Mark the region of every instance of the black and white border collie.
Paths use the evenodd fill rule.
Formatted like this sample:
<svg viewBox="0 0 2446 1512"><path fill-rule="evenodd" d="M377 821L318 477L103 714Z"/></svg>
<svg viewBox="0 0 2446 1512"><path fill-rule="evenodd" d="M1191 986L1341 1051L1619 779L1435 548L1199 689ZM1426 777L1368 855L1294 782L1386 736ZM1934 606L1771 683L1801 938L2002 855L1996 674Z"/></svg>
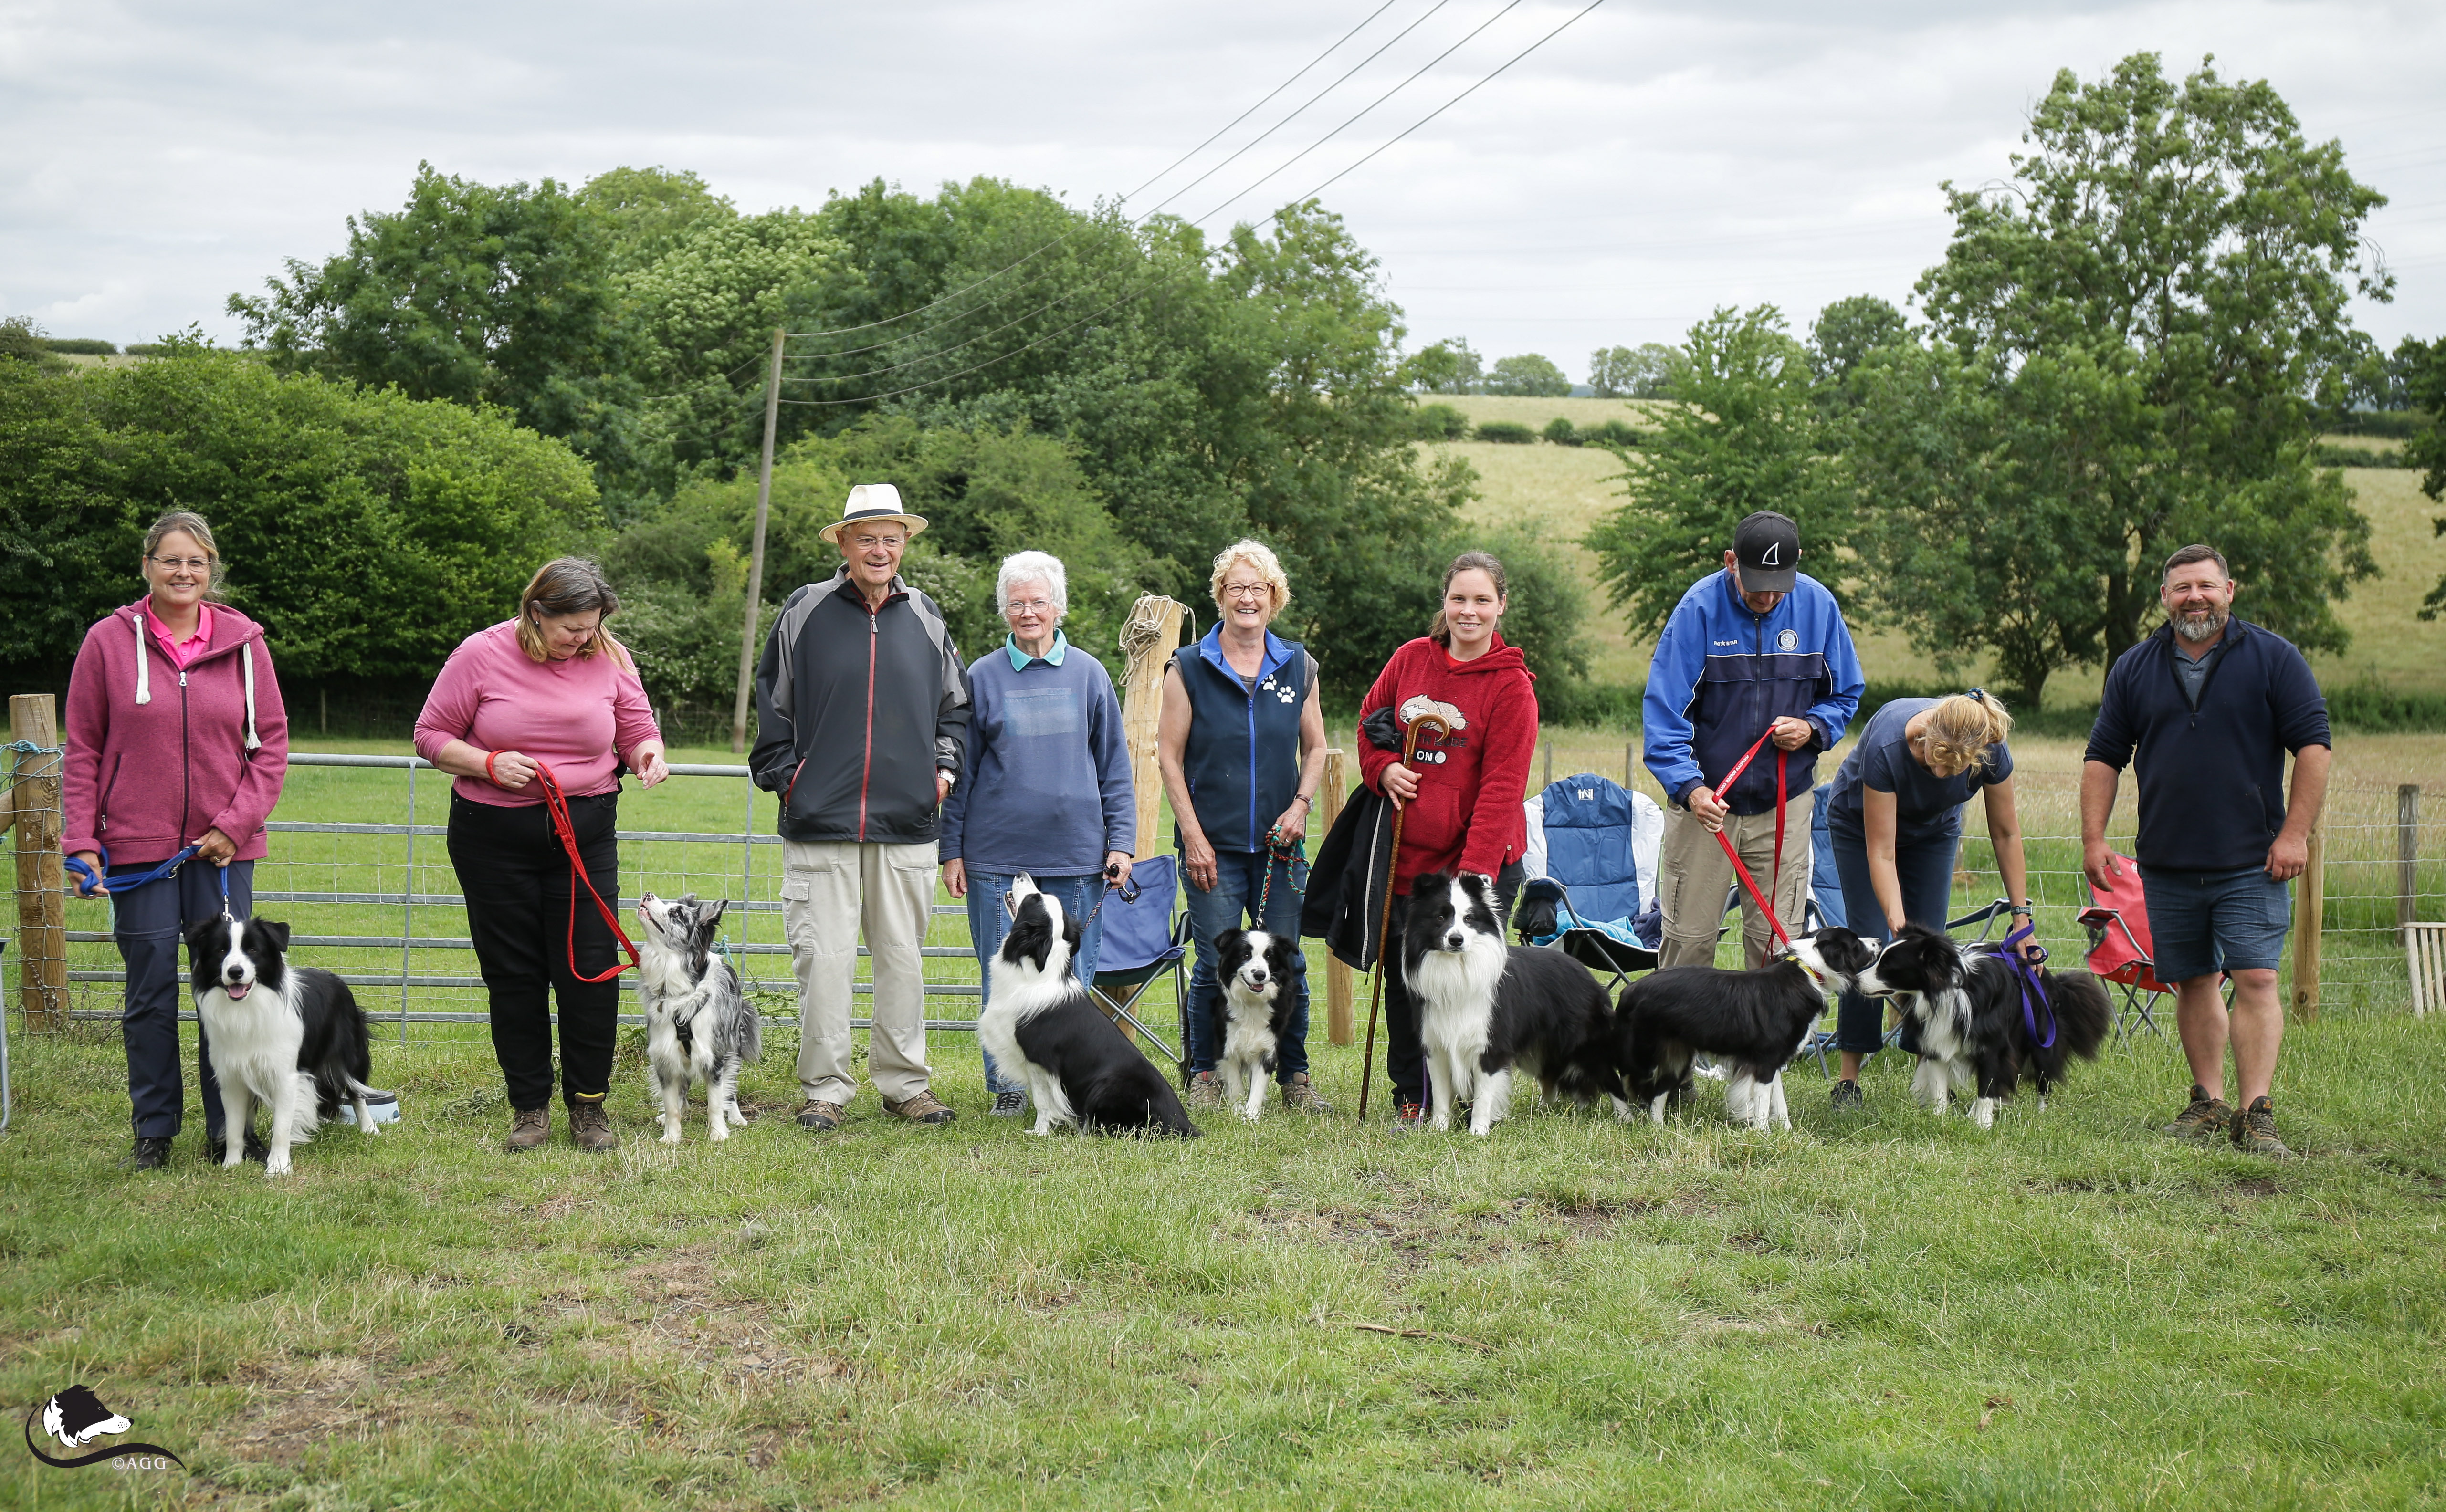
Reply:
<svg viewBox="0 0 2446 1512"><path fill-rule="evenodd" d="M377 1133L367 1098L387 1096L366 1085L371 1072L367 1021L345 980L328 970L290 967L285 957L291 930L286 924L257 918L237 923L222 915L192 924L185 935L191 962L191 984L224 1107L225 1167L239 1166L255 1098L271 1108L267 1176L290 1174L292 1144L308 1142L319 1123L335 1117L343 1101L351 1103L358 1129Z"/></svg>
<svg viewBox="0 0 2446 1512"><path fill-rule="evenodd" d="M1289 985L1298 943L1292 937L1232 928L1215 937L1224 1011L1225 1041L1218 1067L1226 1086L1226 1102L1252 1123L1260 1118L1267 1092L1276 1068L1278 1046L1294 1004Z"/></svg>
<svg viewBox="0 0 2446 1512"><path fill-rule="evenodd" d="M1666 1096L1688 1083L1693 1056L1703 1053L1730 1067L1725 1101L1729 1116L1757 1129L1791 1127L1780 1073L1835 993L1852 984L1875 960L1875 949L1847 928L1830 927L1795 939L1790 953L1753 971L1687 966L1659 970L1627 984L1618 1006L1621 1067L1633 1097L1647 1103L1652 1121L1663 1123Z"/></svg>
<svg viewBox="0 0 2446 1512"><path fill-rule="evenodd" d="M761 1017L745 999L732 963L710 953L727 900L704 904L691 893L670 901L648 892L640 897L637 912L641 924L637 988L647 1021L647 1074L649 1099L661 1106L662 1144L679 1145L689 1090L699 1082L706 1088L707 1138L717 1143L728 1138L728 1129L748 1123L738 1102L737 1085L742 1067L762 1057Z"/></svg>
<svg viewBox="0 0 2446 1512"><path fill-rule="evenodd" d="M1046 1136L1058 1124L1102 1131L1131 1129L1192 1138L1200 1136L1170 1084L1095 1003L1069 970L1082 930L1079 921L1066 918L1059 900L1038 890L1030 877L1021 873L1010 889L1011 925L991 966L991 997L978 1022L979 1038L997 1063L1025 1076L1038 1115L1032 1133Z"/></svg>
<svg viewBox="0 0 2446 1512"><path fill-rule="evenodd" d="M2010 1095L2025 1073L2034 1081L2041 1111L2051 1084L2062 1079L2069 1058L2096 1059L2112 1026L2112 1001L2092 975L2038 971L2045 1003L2033 1003L2025 1021L2021 975L1986 943L1960 944L1929 926L1907 924L1855 987L1870 997L1891 997L1917 1022L1920 1047L1912 1095L1935 1111L1943 1112L1954 1089L1976 1090L1970 1114L1981 1129L1991 1129L2000 1100ZM2054 1025L2053 1044L2041 1046L2050 1021Z"/></svg>
<svg viewBox="0 0 2446 1512"><path fill-rule="evenodd" d="M1508 1114L1515 1070L1534 1078L1547 1100L1611 1098L1620 1116L1629 1115L1614 1051L1613 1018L1604 991L1586 967L1552 947L1505 946L1491 880L1477 874L1430 873L1415 878L1403 916L1402 979L1417 1007L1431 1092L1434 1129L1449 1129L1456 1102L1470 1102L1470 1132L1482 1136Z"/></svg>

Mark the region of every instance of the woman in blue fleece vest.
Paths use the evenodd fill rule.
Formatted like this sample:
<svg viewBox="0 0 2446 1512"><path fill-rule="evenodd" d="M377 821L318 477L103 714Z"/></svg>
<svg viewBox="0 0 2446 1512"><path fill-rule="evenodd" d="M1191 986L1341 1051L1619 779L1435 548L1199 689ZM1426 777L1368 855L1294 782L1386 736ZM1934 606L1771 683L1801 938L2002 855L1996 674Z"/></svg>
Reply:
<svg viewBox="0 0 2446 1512"><path fill-rule="evenodd" d="M995 596L1009 630L1006 643L971 663L970 772L943 804L940 854L947 891L966 901L985 990L1009 922L1002 901L1018 872L1028 872L1042 890L1059 899L1068 916L1086 921L1075 961L1081 981L1093 982L1101 943L1101 918L1090 916L1106 887L1127 881L1136 842L1134 788L1120 706L1109 673L1095 658L1069 644L1058 625L1066 611L1066 571L1061 560L1041 551L1023 551L1004 559ZM983 1060L997 1116L1017 1116L1025 1110L1025 1084L986 1054Z"/></svg>

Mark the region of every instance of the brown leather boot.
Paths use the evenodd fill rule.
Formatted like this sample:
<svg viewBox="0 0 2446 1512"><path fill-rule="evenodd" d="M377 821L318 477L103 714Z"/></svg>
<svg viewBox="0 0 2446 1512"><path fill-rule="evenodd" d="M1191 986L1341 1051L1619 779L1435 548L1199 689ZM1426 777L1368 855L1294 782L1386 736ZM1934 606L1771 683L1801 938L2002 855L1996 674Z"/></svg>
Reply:
<svg viewBox="0 0 2446 1512"><path fill-rule="evenodd" d="M544 1144L549 1139L550 1124L548 1108L514 1111L512 1129L506 1143L508 1149L515 1151L534 1148Z"/></svg>
<svg viewBox="0 0 2446 1512"><path fill-rule="evenodd" d="M577 1100L571 1103L569 1109L573 1143L580 1149L594 1152L605 1152L617 1149L619 1142L600 1098L590 1100Z"/></svg>

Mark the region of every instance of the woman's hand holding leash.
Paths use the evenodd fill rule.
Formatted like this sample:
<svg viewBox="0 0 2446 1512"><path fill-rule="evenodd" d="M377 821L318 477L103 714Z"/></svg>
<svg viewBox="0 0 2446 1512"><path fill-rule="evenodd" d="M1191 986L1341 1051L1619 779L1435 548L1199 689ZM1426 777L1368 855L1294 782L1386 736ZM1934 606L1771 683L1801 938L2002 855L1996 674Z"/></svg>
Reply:
<svg viewBox="0 0 2446 1512"><path fill-rule="evenodd" d="M1128 885L1132 870L1133 859L1127 852L1116 850L1107 853L1103 874L1109 887L1124 887Z"/></svg>
<svg viewBox="0 0 2446 1512"><path fill-rule="evenodd" d="M513 792L522 790L533 780L537 763L532 758L517 751L504 750L489 753L484 759L484 775L497 787Z"/></svg>
<svg viewBox="0 0 2446 1512"><path fill-rule="evenodd" d="M196 843L198 859L208 861L218 867L226 868L235 857L235 845L234 841L216 827L209 830Z"/></svg>
<svg viewBox="0 0 2446 1512"><path fill-rule="evenodd" d="M105 896L108 890L103 879L107 865L96 851L81 850L72 854L69 859L83 868L83 873L75 883L77 896L88 898Z"/></svg>

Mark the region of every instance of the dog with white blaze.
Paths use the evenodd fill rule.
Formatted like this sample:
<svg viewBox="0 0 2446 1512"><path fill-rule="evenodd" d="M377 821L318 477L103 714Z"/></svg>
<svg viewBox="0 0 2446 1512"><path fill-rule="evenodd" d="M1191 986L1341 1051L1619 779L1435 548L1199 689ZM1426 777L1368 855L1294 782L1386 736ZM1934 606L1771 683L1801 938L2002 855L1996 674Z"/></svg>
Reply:
<svg viewBox="0 0 2446 1512"><path fill-rule="evenodd" d="M352 1104L357 1129L378 1134L367 1099L389 1097L366 1084L371 1073L368 1025L347 982L328 970L290 967L286 956L291 931L286 924L257 918L239 922L223 915L194 924L187 932L192 991L223 1101L226 1133L224 1166L239 1166L255 1099L271 1109L266 1172L274 1177L291 1173L291 1146L309 1141L319 1123L335 1117L343 1101Z"/></svg>
<svg viewBox="0 0 2446 1512"><path fill-rule="evenodd" d="M1226 1104L1237 1108L1251 1123L1260 1119L1267 1089L1276 1070L1280 1038L1287 1031L1294 1002L1289 982L1299 943L1290 936L1232 928L1215 937L1225 1018L1225 1044L1217 1068L1226 1085Z"/></svg>
<svg viewBox="0 0 2446 1512"><path fill-rule="evenodd" d="M1651 1120L1662 1124L1667 1096L1688 1084L1695 1056L1704 1053L1730 1069L1725 1101L1730 1117L1759 1129L1791 1127L1780 1073L1836 993L1853 984L1875 960L1875 949L1847 928L1830 927L1792 940L1789 952L1755 970L1726 970L1704 965L1659 969L1626 985L1618 1004L1620 1068L1633 1096L1648 1104Z"/></svg>
<svg viewBox="0 0 2446 1512"><path fill-rule="evenodd" d="M1970 1115L1981 1129L1992 1128L1996 1111L2026 1074L2036 1085L2039 1110L2073 1057L2096 1059L2112 1027L2113 1003L2092 975L2017 965L1990 944L1959 944L1937 930L1908 923L1854 986L1863 996L1892 999L1918 1024L1919 1058L1913 1076L1913 1096L1935 1111L1945 1111L1955 1090L1976 1090Z"/></svg>
<svg viewBox="0 0 2446 1512"><path fill-rule="evenodd" d="M738 1100L737 1084L743 1066L761 1057L761 1017L745 1000L739 977L729 961L711 954L727 900L702 903L692 893L668 901L647 891L637 905L641 928L637 990L648 1023L647 1068L649 1097L661 1106L662 1144L680 1144L688 1093L693 1084L706 1088L707 1134L714 1143L727 1139L729 1129L748 1123Z"/></svg>

